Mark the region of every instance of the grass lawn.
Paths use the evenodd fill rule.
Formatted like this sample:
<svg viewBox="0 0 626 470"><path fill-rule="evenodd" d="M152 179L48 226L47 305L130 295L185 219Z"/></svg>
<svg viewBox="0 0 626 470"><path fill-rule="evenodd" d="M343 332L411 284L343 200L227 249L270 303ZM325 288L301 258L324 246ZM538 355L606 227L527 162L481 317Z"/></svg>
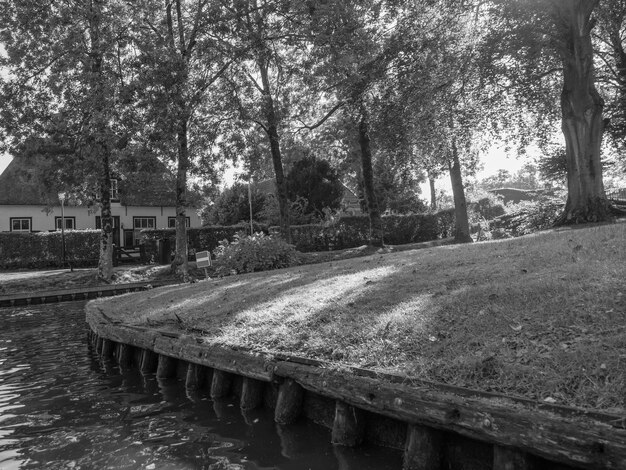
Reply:
<svg viewBox="0 0 626 470"><path fill-rule="evenodd" d="M545 232L516 239L388 253L279 270L198 282L192 285L167 287L148 292L95 301L110 315L131 324L187 329L203 336L206 342L270 353L283 352L478 389L501 392L556 403L622 413L626 408L626 223L580 229Z"/></svg>

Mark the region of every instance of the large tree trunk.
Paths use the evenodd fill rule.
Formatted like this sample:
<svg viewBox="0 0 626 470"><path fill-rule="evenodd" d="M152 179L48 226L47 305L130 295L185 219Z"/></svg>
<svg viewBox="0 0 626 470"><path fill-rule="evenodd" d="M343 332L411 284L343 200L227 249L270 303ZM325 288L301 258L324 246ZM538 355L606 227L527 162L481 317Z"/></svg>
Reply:
<svg viewBox="0 0 626 470"><path fill-rule="evenodd" d="M457 150L456 142L452 142L452 161L448 162L455 207L455 241L458 243L469 243L473 241L470 235L470 231L467 210L467 205L465 196L460 163Z"/></svg>
<svg viewBox="0 0 626 470"><path fill-rule="evenodd" d="M361 148L361 164L365 197L370 224L369 245L382 247L384 234L382 220L375 192L373 171L371 145L369 133L369 116L364 103L361 103L360 118L358 127L360 150Z"/></svg>
<svg viewBox="0 0 626 470"><path fill-rule="evenodd" d="M189 278L188 255L186 218L187 196L187 176L189 164L187 129L187 119L184 117L180 120L177 134L178 154L178 159L176 183L176 244L175 257L171 266L172 270L181 274L185 282Z"/></svg>
<svg viewBox="0 0 626 470"><path fill-rule="evenodd" d="M597 1L591 0L578 0L556 3L557 20L561 29L563 45L560 51L563 65L563 88L561 96L562 118L562 130L565 138L567 163L568 196L565 208L557 223L569 224L602 221L609 218L609 207L604 191L601 161L601 145L603 130L603 101L595 87L591 33L593 23L590 18Z"/></svg>
<svg viewBox="0 0 626 470"><path fill-rule="evenodd" d="M276 185L276 192L279 208L280 228L282 235L287 242L291 243L289 204L280 146L280 138L278 132L278 121L271 93L267 59L261 54L258 65L263 87L264 97L264 111L267 124L266 130L269 140Z"/></svg>
<svg viewBox="0 0 626 470"><path fill-rule="evenodd" d="M89 22L89 30L91 54L90 73L90 89L92 106L89 129L90 134L87 139L90 144L90 151L95 153L100 162L101 167L100 182L101 212L101 226L100 251L98 269L98 277L107 282L111 280L113 269L113 257L114 253L113 240L113 223L110 198L111 190L110 165L110 148L107 142L107 133L105 87L105 79L102 67L104 45L100 32L102 17L102 2L96 0L91 3Z"/></svg>

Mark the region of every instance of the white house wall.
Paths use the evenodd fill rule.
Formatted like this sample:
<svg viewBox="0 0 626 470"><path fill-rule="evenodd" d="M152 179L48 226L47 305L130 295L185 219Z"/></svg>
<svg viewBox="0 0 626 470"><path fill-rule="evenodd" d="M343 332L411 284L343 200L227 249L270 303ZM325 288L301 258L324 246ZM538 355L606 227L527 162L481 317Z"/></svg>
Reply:
<svg viewBox="0 0 626 470"><path fill-rule="evenodd" d="M61 217L61 206L51 208L47 213L42 206L26 205L6 205L0 207L0 231L4 232L11 231L10 220L14 218L31 218L31 231L35 232L44 231L51 231L55 229L55 217ZM156 221L156 228L168 228L168 218L176 215L174 207L123 206L115 203L112 206L112 216L120 216L120 224L122 229L133 229L133 217L154 217ZM84 207L65 206L65 217L75 217L75 229L96 229L96 216L100 216L100 211L94 211ZM203 224L195 209L188 209L187 214L190 220L190 227L199 227Z"/></svg>

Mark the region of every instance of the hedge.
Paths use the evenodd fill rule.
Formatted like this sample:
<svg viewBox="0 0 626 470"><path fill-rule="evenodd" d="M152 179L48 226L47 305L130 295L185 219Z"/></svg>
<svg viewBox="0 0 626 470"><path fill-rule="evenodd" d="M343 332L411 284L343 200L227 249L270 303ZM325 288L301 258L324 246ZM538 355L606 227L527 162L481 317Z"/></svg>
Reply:
<svg viewBox="0 0 626 470"><path fill-rule="evenodd" d="M367 244L369 240L369 218L365 216L346 216L329 225L319 225L315 224L296 226L291 226L291 239L297 250L303 252L337 250L351 248ZM454 209L431 214L391 215L383 216L384 244L397 245L427 241L453 236L454 230Z"/></svg>
<svg viewBox="0 0 626 470"><path fill-rule="evenodd" d="M243 232L250 235L250 225L244 223L231 226L208 226L197 228L187 228L188 252L193 255L198 251L212 251L219 246L219 242L223 240L232 241L236 233ZM159 260L159 248L157 244L158 241L169 240L172 252L175 248L176 233L174 228L166 229L145 229L141 231L142 237L145 244L146 258ZM253 223L254 232L259 232L268 233L268 225Z"/></svg>
<svg viewBox="0 0 626 470"><path fill-rule="evenodd" d="M60 231L50 232L22 233L12 232L0 232L0 269L35 268L62 267L63 263L62 254L62 235ZM99 257L100 230L67 230L65 234L66 260L75 267L97 266Z"/></svg>
<svg viewBox="0 0 626 470"><path fill-rule="evenodd" d="M369 218L365 216L346 216L329 225L314 224L291 226L291 239L297 250L303 252L337 250L351 248L367 244L369 240ZM454 231L454 210L447 210L432 214L393 215L383 216L384 240L386 244L397 245L435 240L452 236ZM198 251L214 251L222 240L232 241L238 232L250 233L250 224L240 224L232 226L209 226L188 229L188 252L193 256ZM144 241L147 259L160 260L158 241L169 240L171 252L175 249L175 228L167 229L145 229L141 231ZM269 226L254 223L254 232L261 232L268 234L270 230Z"/></svg>

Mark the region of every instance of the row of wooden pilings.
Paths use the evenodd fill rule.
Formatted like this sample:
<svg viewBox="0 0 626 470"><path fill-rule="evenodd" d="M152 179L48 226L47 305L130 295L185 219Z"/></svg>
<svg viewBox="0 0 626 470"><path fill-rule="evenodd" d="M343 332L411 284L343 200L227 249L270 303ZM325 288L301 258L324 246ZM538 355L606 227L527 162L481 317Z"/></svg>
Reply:
<svg viewBox="0 0 626 470"><path fill-rule="evenodd" d="M136 367L144 374L155 374L158 379L184 378L186 390L197 390L208 387L212 399L224 398L232 395L236 374L185 361L145 349L113 341L99 336L91 331L89 336L96 353L104 358L113 358L123 367ZM444 431L415 424L406 424L406 433L403 452L403 470L430 470L443 468L444 456ZM365 438L365 411L336 399L331 435L332 444L353 447L362 444ZM305 391L296 381L290 378L276 378L277 393L273 401L275 422L279 424L292 424L301 416ZM474 466L470 468L492 468L496 470L528 470L535 467L533 460L528 454L515 449L493 444L493 464L484 466ZM240 408L244 411L249 411L264 405L267 382L242 375L238 391Z"/></svg>

